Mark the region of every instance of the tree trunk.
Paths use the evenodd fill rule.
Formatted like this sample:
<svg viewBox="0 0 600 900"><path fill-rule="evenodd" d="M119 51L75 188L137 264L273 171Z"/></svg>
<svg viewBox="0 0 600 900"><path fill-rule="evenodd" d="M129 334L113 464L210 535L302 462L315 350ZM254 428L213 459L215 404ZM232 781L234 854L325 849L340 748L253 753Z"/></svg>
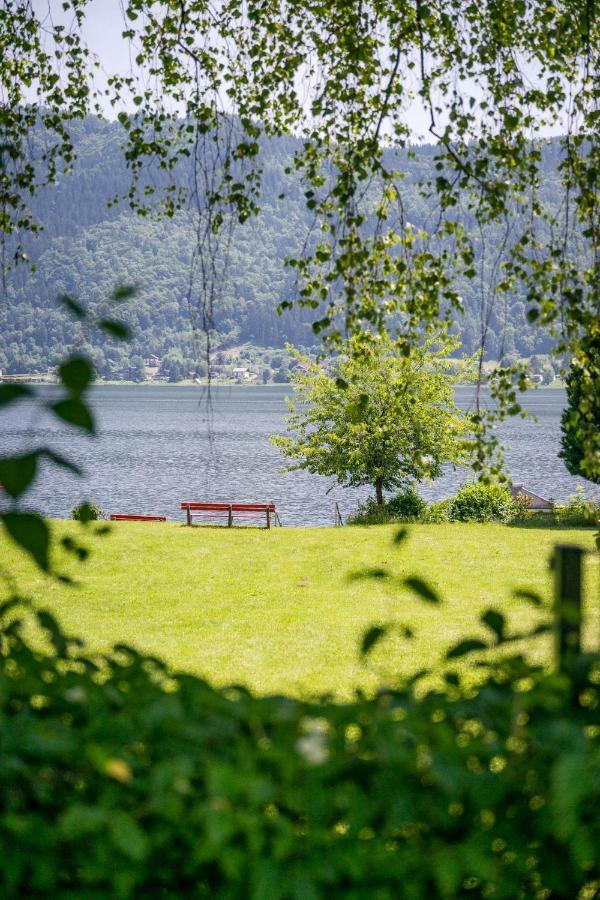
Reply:
<svg viewBox="0 0 600 900"><path fill-rule="evenodd" d="M375 485L376 501L379 506L384 504L382 481L381 477L375 480Z"/></svg>

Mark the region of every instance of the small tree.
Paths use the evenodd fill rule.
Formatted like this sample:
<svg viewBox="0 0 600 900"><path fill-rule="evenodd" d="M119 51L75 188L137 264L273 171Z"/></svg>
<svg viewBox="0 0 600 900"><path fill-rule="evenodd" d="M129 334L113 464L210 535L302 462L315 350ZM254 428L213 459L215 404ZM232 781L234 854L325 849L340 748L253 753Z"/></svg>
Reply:
<svg viewBox="0 0 600 900"><path fill-rule="evenodd" d="M596 484L600 484L600 468L598 464L600 457L600 333L582 341L581 356L573 360L566 377L567 406L563 412L561 422L562 436L560 457L564 460L566 467L570 474L584 477Z"/></svg>
<svg viewBox="0 0 600 900"><path fill-rule="evenodd" d="M300 469L336 478L342 486L373 485L378 505L384 503L384 491L441 474L443 465L461 463L464 457L463 438L469 422L454 403L453 384L460 379L449 356L460 344L444 336L437 336L411 351L409 356L398 355L390 341L351 341L347 355L339 359L335 372L330 373L293 350L295 357L309 368L293 372L294 397L288 400L288 435L271 436L271 441L288 458L298 460L289 470Z"/></svg>

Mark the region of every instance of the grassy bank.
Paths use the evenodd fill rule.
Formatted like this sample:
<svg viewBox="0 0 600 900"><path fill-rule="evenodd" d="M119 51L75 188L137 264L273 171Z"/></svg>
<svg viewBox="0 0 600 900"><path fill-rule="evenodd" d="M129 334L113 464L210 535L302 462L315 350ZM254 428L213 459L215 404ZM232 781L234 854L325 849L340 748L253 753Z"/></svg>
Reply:
<svg viewBox="0 0 600 900"><path fill-rule="evenodd" d="M121 640L167 659L172 665L205 676L217 684L241 683L261 692L348 695L354 686L372 689L380 680L436 663L446 646L476 632L477 614L493 604L505 612L511 624L520 629L536 621L537 611L512 596L513 588L526 587L550 597L551 577L547 562L554 544L572 541L592 550L593 533L582 530L521 530L498 525L467 524L411 526L408 539L397 548L392 542L398 526L260 530L256 529L188 528L175 524L155 525L124 523L115 525L108 536L94 539L90 559L83 565L61 555L60 567L81 582L74 589L42 576L0 535L0 557L27 593L54 611L70 632L83 636L94 649L102 650ZM390 639L374 652L367 668L359 662L358 645L366 627L389 618L411 625L417 636L412 642ZM586 563L588 634L597 640L600 632L600 601L598 597L598 554L589 554ZM422 602L397 582L410 574L428 580L445 601L439 608ZM360 577L363 569L387 569L395 579ZM81 534L75 523L54 523L58 533ZM536 642L538 658L549 658L550 641Z"/></svg>

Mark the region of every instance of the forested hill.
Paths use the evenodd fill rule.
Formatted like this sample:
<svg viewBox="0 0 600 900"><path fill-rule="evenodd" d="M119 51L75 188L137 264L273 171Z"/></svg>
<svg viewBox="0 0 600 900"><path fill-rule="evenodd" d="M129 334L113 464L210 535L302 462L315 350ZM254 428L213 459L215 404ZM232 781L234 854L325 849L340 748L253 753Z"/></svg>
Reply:
<svg viewBox="0 0 600 900"><path fill-rule="evenodd" d="M103 377L117 376L132 361L152 355L173 362L173 370L183 375L198 358L187 295L194 238L193 220L184 210L170 220L139 216L124 204L109 206L109 200L127 191L131 182L122 157L120 126L90 117L73 129L78 158L73 173L39 195L33 208L45 231L29 241L28 252L37 269L32 272L22 265L11 277L0 307L0 368L6 373L46 371L72 346L87 348ZM276 314L277 304L295 296L294 273L283 265L284 258L300 251L310 223L301 192L284 173L296 145L292 138L269 141L264 158L262 213L233 232L228 273L215 309L216 348L246 343L259 347L282 347L287 340L307 348L315 344L309 323L315 314L305 310ZM136 337L127 347L107 345L103 335L86 334L56 302L57 294L70 293L94 309L102 306L117 283L137 284L139 290L124 310ZM524 304L515 297L508 312L504 349L526 356L548 350L548 339L525 325ZM424 224L428 211L413 182L432 161L433 147L416 149L416 159L410 162L413 178L406 179L406 211L410 222ZM469 351L478 343L478 305L472 288L465 284L463 291L466 309L462 331L463 346ZM555 167L550 161L546 190L551 193ZM487 352L495 357L497 327Z"/></svg>

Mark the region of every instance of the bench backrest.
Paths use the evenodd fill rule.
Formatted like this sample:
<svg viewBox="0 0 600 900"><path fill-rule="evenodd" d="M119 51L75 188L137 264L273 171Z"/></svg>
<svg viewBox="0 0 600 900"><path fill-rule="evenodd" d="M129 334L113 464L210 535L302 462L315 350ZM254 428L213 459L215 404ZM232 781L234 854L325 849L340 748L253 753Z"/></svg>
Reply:
<svg viewBox="0 0 600 900"><path fill-rule="evenodd" d="M181 510L216 511L228 511L230 507L233 512L252 511L266 511L275 512L275 505L271 503L208 503L192 501L181 501Z"/></svg>

